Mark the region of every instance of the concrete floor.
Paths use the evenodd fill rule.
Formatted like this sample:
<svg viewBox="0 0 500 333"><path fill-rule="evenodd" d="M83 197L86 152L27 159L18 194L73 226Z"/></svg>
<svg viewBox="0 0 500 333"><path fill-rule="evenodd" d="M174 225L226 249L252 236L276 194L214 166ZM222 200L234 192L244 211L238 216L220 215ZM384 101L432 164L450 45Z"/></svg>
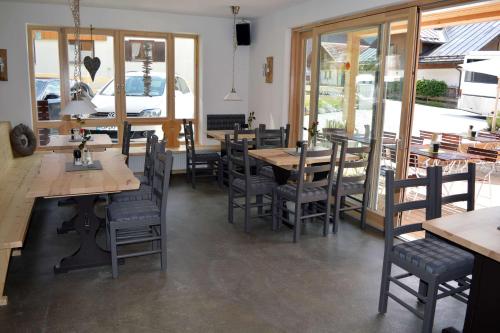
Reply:
<svg viewBox="0 0 500 333"><path fill-rule="evenodd" d="M0 308L0 332L108 332L112 331L177 332L420 332L421 320L391 300L386 316L377 315L377 307L383 247L382 235L375 231L361 231L353 222L341 222L339 234L322 237L320 223L307 226L300 243L291 244L291 232L287 227L272 233L269 220L254 220L249 235L242 232L242 216L237 213L234 226L227 223L227 195L213 183L201 183L196 191L185 184L184 179L176 176L169 194L168 221L168 271L162 274L158 256L129 259L120 269L120 279L112 280L110 266L53 275L52 267L60 258L72 252L78 246L76 234L56 235L56 228L62 219L70 215L70 208L58 208L54 200L40 201L36 207L22 255L11 259L6 289L10 305ZM439 333L446 326L462 327L466 305L452 299L438 301L434 330ZM392 286L397 295L414 302L413 298Z"/></svg>

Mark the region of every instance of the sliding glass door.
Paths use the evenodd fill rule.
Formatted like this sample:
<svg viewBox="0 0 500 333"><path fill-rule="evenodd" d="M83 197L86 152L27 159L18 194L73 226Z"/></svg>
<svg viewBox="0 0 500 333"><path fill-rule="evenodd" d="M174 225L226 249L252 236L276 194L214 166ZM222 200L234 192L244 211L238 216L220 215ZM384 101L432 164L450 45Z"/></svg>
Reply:
<svg viewBox="0 0 500 333"><path fill-rule="evenodd" d="M390 169L395 171L398 178L405 177L407 162L407 149L410 142L411 114L414 91L414 78L418 30L418 11L416 7L353 19L315 27L309 31L312 36L310 44L302 39L300 45L301 49L295 53L297 63L305 64L311 56L310 78L304 72L306 66L292 66L292 90L290 104L290 112L300 112L300 117L291 117L292 126L302 139L307 139L303 127L311 127L316 121L319 133L316 140L320 144L328 145L328 136L332 133L342 133L355 143L374 142L375 149L373 163L371 170L372 188L369 206L374 214L383 215L385 172ZM301 84L295 86L298 76ZM295 93L294 88L302 89ZM309 52L309 45L313 46Z"/></svg>

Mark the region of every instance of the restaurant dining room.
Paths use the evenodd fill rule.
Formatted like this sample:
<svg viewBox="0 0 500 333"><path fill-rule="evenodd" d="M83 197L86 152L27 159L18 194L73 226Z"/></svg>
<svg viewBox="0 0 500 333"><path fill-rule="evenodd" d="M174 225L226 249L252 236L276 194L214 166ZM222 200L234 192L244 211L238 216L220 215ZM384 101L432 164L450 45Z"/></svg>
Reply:
<svg viewBox="0 0 500 333"><path fill-rule="evenodd" d="M238 4L220 0L151 1L85 0L0 0L0 332L437 332L500 333L500 17L500 0L383 0L356 2L341 0L239 0Z"/></svg>

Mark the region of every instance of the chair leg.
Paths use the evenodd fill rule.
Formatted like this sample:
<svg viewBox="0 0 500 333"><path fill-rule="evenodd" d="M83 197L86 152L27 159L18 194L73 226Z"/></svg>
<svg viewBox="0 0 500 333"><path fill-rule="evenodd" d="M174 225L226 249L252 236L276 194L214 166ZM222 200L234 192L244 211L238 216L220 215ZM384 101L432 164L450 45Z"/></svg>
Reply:
<svg viewBox="0 0 500 333"><path fill-rule="evenodd" d="M160 252L161 258L161 269L162 271L166 271L167 267L167 236L166 225L162 224L160 227L160 231L161 235L160 234L161 240L160 238L161 254Z"/></svg>
<svg viewBox="0 0 500 333"><path fill-rule="evenodd" d="M233 200L234 200L233 196L234 194L231 185L229 185L228 204L228 222L232 224L234 223L234 209Z"/></svg>
<svg viewBox="0 0 500 333"><path fill-rule="evenodd" d="M196 169L195 165L192 165L191 174L191 178L192 188L195 189L196 189L196 183L195 185L196 179Z"/></svg>
<svg viewBox="0 0 500 333"><path fill-rule="evenodd" d="M190 161L186 160L186 182L188 182L189 184L190 180L190 169L189 162Z"/></svg>
<svg viewBox="0 0 500 333"><path fill-rule="evenodd" d="M259 216L263 215L263 206L262 208L263 202L263 195L257 195L256 198L256 202L258 206L258 214Z"/></svg>
<svg viewBox="0 0 500 333"><path fill-rule="evenodd" d="M326 206L325 208L326 210L324 218L324 225L323 234L325 237L328 236L329 231L330 217L331 209L331 205L326 200L325 205Z"/></svg>
<svg viewBox="0 0 500 333"><path fill-rule="evenodd" d="M341 196L340 199L340 208L344 208L345 206L346 201L346 197L345 196ZM344 217L345 219L345 213L339 209L339 217L343 219Z"/></svg>
<svg viewBox="0 0 500 333"><path fill-rule="evenodd" d="M301 214L302 216L301 208L301 204L298 202L296 202L295 205L294 228L293 241L294 243L298 242L299 238L300 238L301 226Z"/></svg>
<svg viewBox="0 0 500 333"><path fill-rule="evenodd" d="M428 286L427 301L425 305L424 312L423 324L422 329L422 333L431 333L432 331L435 312L437 297L438 290L438 286L435 281L431 281Z"/></svg>
<svg viewBox="0 0 500 333"><path fill-rule="evenodd" d="M336 196L335 199L334 205L334 209L332 213L333 217L333 233L336 234L338 230L338 226L340 218L340 206L341 202L340 198Z"/></svg>
<svg viewBox="0 0 500 333"><path fill-rule="evenodd" d="M364 194L363 192L362 201L362 206L360 219L361 225L361 229L363 229L364 230L366 226L366 219L367 201L367 194L366 190Z"/></svg>
<svg viewBox="0 0 500 333"><path fill-rule="evenodd" d="M390 286L390 282L389 277L391 273L391 268L392 264L389 260L388 258L384 258L382 273L380 292L379 301L379 305L378 309L379 313L387 313L388 294Z"/></svg>
<svg viewBox="0 0 500 333"><path fill-rule="evenodd" d="M223 171L224 167L221 159L220 161L219 159L217 173L218 173L217 178L219 187L223 188Z"/></svg>
<svg viewBox="0 0 500 333"><path fill-rule="evenodd" d="M117 255L116 234L116 229L112 226L111 225L110 232L110 248L111 252L112 272L112 277L116 279L118 276L118 262Z"/></svg>
<svg viewBox="0 0 500 333"><path fill-rule="evenodd" d="M250 195L247 193L246 192L245 199L245 209L244 226L244 230L245 232L249 232L249 228L250 212L251 207L250 206L251 204L250 199Z"/></svg>
<svg viewBox="0 0 500 333"><path fill-rule="evenodd" d="M272 204L272 230L275 231L279 228L277 226L278 222L278 216L277 218L278 210L278 196L276 191L273 191Z"/></svg>

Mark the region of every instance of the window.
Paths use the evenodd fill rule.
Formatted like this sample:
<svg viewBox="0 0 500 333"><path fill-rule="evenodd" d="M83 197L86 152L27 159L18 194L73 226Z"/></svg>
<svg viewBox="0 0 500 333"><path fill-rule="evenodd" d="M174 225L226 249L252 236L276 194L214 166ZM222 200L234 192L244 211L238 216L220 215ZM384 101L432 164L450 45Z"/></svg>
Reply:
<svg viewBox="0 0 500 333"><path fill-rule="evenodd" d="M125 31L105 29L94 29L91 35L89 29L81 29L80 40L81 57L94 56L100 59L101 65L93 79L82 64L81 71L81 87L90 97L96 108L96 113L85 116L85 127L95 133L107 133L115 143L121 142L122 123L125 119L133 125L133 144L143 145L145 130L154 130L160 139L167 138L168 147L178 147L179 128L183 118L192 119L197 126L197 75L198 39L196 35ZM48 135L59 133L67 133L72 126L79 126L74 119L62 119L61 110L70 100L76 90L74 76L75 67L74 62L75 42L74 29L59 27L42 27L28 26L29 46L29 61L31 81L34 129L39 134L39 144L46 144ZM164 133L162 128L169 128Z"/></svg>
<svg viewBox="0 0 500 333"><path fill-rule="evenodd" d="M490 84L497 84L498 80L496 76L481 73L473 72L466 71L465 74L465 79L464 77L465 82L477 83ZM484 60L486 59L468 59L466 63L470 63Z"/></svg>

